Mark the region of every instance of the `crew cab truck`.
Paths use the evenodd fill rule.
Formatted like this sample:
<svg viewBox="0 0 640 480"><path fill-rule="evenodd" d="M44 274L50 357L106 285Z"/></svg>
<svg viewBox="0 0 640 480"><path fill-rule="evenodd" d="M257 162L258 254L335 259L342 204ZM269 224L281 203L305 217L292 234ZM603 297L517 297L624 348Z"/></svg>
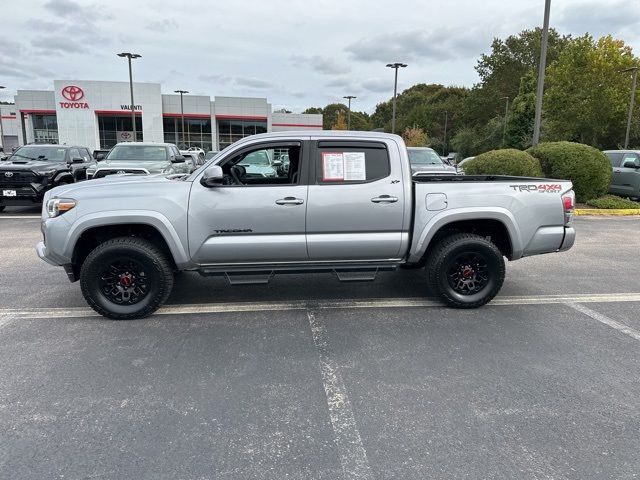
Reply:
<svg viewBox="0 0 640 480"><path fill-rule="evenodd" d="M255 135L236 142L211 159L204 167L190 175L122 175L56 188L46 194L42 215L43 241L37 245L37 254L50 264L63 266L71 282L79 279L82 292L91 308L112 319L129 319L148 316L164 303L172 289L175 272L189 270L205 275L225 275L231 283L265 283L277 272L334 272L340 280L372 280L379 271L405 267L424 268L431 291L453 308L474 308L489 302L500 291L505 275L505 259L514 260L527 256L567 250L574 244L575 232L571 224L575 196L569 181L518 177L439 175L412 175L406 147L401 137L381 132L284 132ZM273 158L286 155L290 162L273 177L248 175L242 161L259 150Z"/></svg>

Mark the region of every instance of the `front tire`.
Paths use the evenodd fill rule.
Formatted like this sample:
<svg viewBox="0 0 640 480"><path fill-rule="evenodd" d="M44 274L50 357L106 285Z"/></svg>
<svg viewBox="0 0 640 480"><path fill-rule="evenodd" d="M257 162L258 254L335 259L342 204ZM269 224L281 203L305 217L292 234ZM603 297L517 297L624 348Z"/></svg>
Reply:
<svg viewBox="0 0 640 480"><path fill-rule="evenodd" d="M494 298L501 288L505 278L505 265L503 256L499 249L492 242L481 236L473 234L455 234L441 240L435 247L430 256L426 266L429 288L449 306L456 308L474 308L484 305Z"/></svg>
<svg viewBox="0 0 640 480"><path fill-rule="evenodd" d="M135 237L119 237L105 242L96 247L87 257L82 266L80 274L80 283L83 296L92 309L104 316L116 320L127 320L147 317L157 310L166 300L171 293L174 279L171 263L163 252L148 240Z"/></svg>

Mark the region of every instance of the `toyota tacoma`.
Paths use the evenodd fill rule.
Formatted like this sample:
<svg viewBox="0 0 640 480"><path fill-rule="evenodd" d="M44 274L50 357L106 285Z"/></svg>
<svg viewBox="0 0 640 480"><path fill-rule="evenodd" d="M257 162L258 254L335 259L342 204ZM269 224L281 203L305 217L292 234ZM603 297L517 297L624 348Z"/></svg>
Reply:
<svg viewBox="0 0 640 480"><path fill-rule="evenodd" d="M43 241L36 246L39 257L53 265L63 266L70 281L79 280L82 292L90 307L113 320L146 317L163 304L171 292L176 271L196 271L203 275L223 275L233 284L266 283L275 273L334 272L340 281L373 280L378 272L402 267L423 268L432 293L454 308L476 308L488 302L500 291L505 275L505 258L512 261L527 256L568 250L574 244L575 232L571 222L575 198L570 181L520 177L441 175L412 177L407 150L400 136L370 132L281 132L250 136L231 145L191 175L122 175L54 189L46 193L42 216ZM287 155L290 162L274 176L249 175L241 163L257 152L264 152L270 159Z"/></svg>

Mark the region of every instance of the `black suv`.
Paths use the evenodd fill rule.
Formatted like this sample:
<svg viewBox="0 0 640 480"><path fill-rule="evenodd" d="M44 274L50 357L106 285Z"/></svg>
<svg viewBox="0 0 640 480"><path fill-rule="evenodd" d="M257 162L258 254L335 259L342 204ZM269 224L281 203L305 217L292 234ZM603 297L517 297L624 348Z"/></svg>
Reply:
<svg viewBox="0 0 640 480"><path fill-rule="evenodd" d="M95 165L95 161L87 148L75 146L39 144L21 146L7 159L0 162L0 213L9 205L29 206L40 203L45 192L59 185L67 184L86 179L86 170L90 165Z"/></svg>

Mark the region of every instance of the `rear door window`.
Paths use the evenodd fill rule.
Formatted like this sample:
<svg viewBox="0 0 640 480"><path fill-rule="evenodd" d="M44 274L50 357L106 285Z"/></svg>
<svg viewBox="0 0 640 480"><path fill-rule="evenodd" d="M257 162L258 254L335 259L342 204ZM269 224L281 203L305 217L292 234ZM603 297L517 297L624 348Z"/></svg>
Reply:
<svg viewBox="0 0 640 480"><path fill-rule="evenodd" d="M607 152L606 155L609 159L613 167L618 167L621 165L622 161L623 154L620 152Z"/></svg>
<svg viewBox="0 0 640 480"><path fill-rule="evenodd" d="M319 141L316 148L315 161L316 184L337 184L368 183L390 176L390 165L389 154L385 143L377 142L336 141Z"/></svg>

